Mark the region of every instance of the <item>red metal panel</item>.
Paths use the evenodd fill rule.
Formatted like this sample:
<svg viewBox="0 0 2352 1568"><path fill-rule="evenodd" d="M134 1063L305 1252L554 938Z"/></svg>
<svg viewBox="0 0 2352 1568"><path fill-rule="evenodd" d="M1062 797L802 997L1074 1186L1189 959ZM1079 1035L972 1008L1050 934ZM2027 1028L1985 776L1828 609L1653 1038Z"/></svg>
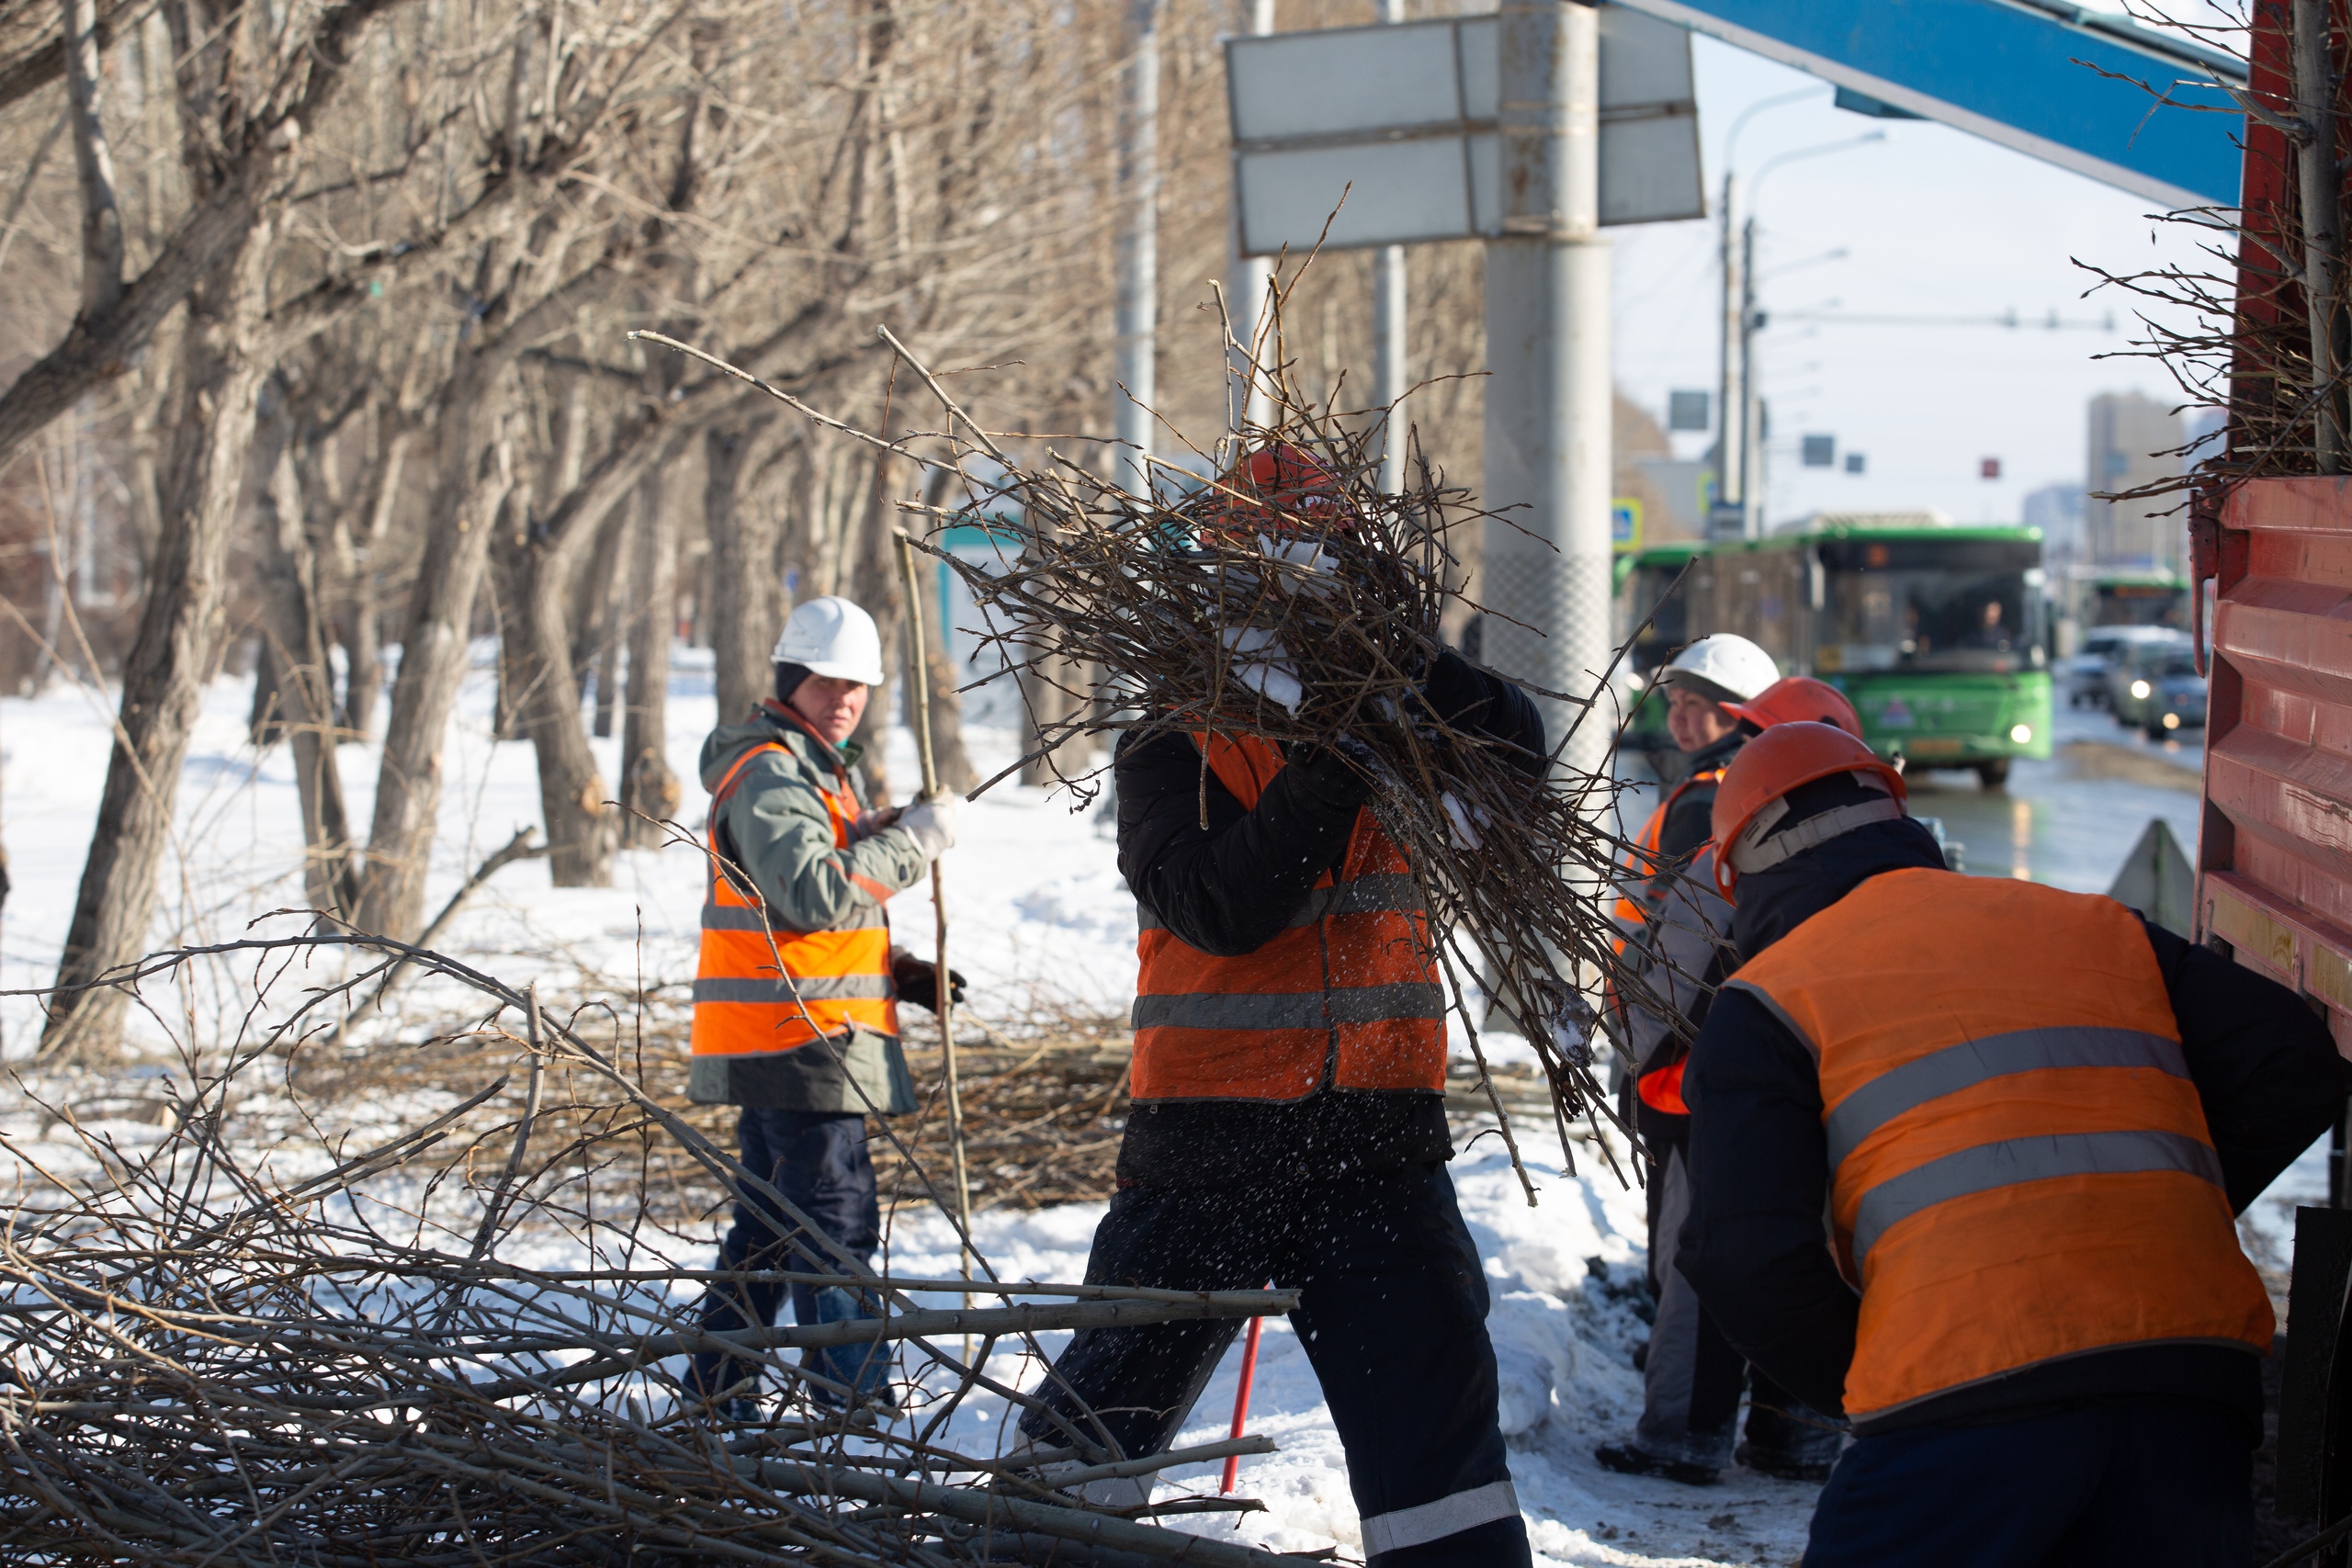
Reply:
<svg viewBox="0 0 2352 1568"><path fill-rule="evenodd" d="M2218 573L2211 633L2212 681L2199 864L2198 935L2227 941L2238 960L2274 975L2325 1004L2340 1045L2352 1042L2352 479L2284 479L2248 481L2231 491L2221 513L2211 568Z"/></svg>

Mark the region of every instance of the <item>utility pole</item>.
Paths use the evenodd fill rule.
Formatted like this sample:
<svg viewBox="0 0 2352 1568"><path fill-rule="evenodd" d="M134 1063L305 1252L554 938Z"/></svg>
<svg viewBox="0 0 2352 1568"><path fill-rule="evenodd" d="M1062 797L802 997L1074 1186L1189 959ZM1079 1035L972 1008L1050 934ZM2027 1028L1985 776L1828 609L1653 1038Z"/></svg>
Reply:
<svg viewBox="0 0 2352 1568"><path fill-rule="evenodd" d="M1406 257L1402 244L1381 246L1374 255L1374 300L1375 402L1386 410L1380 487L1385 494L1395 495L1404 490L1407 423L1402 403L1408 384L1408 335ZM1382 0L1382 21L1392 24L1405 21L1404 0Z"/></svg>
<svg viewBox="0 0 2352 1568"><path fill-rule="evenodd" d="M1504 0L1499 14L1500 113L1504 235L1487 243L1485 313L1487 353L1484 454L1486 500L1503 515L1487 525L1478 596L1498 612L1484 623L1486 661L1506 673L1573 698L1594 695L1610 652L1611 425L1610 250L1598 227L1599 44L1597 10L1576 0ZM1598 772L1605 766L1614 725L1605 710L1585 718L1563 757L1570 767ZM1555 745L1584 710L1563 702L1538 700Z"/></svg>
<svg viewBox="0 0 2352 1568"><path fill-rule="evenodd" d="M1709 537L1721 538L1747 533L1743 468L1747 460L1746 285L1736 213L1738 191L1736 174L1725 168L1720 209L1719 260L1722 279L1720 369L1716 405L1718 437L1715 457L1715 496L1709 521Z"/></svg>
<svg viewBox="0 0 2352 1568"><path fill-rule="evenodd" d="M1742 537L1756 538L1762 534L1761 502L1763 450L1760 389L1754 365L1754 337L1758 321L1755 290L1755 220L1752 215L1743 223L1740 263L1741 284L1739 332L1741 448L1738 462Z"/></svg>
<svg viewBox="0 0 2352 1568"><path fill-rule="evenodd" d="M1228 350L1228 423L1237 435L1244 425L1263 425L1270 422L1273 402L1258 369L1272 358L1272 344L1261 344L1259 329L1267 320L1266 300L1272 270L1272 259L1241 254L1239 202L1230 201L1232 225L1227 272L1227 303L1230 330L1238 345ZM1244 0L1248 12L1248 33L1262 37L1275 30L1275 0Z"/></svg>
<svg viewBox="0 0 2352 1568"><path fill-rule="evenodd" d="M1130 77L1118 175L1118 190L1123 210L1118 243L1117 378L1123 389L1116 406L1117 472L1125 489L1134 496L1149 497L1153 482L1148 457L1154 447L1156 322L1156 224L1159 175L1156 146L1159 97L1159 30L1162 0L1130 0Z"/></svg>

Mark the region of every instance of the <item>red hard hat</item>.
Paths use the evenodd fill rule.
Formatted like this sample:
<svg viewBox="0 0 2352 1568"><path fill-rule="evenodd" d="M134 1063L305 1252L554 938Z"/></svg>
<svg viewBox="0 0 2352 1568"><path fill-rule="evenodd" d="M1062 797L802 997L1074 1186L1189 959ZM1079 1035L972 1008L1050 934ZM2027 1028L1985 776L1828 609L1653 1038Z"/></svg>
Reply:
<svg viewBox="0 0 2352 1568"><path fill-rule="evenodd" d="M1843 694L1826 682L1809 676L1798 675L1785 677L1747 702L1723 705L1729 713L1756 726L1760 731L1785 723L1811 721L1831 725L1859 739L1862 730L1855 709Z"/></svg>
<svg viewBox="0 0 2352 1568"><path fill-rule="evenodd" d="M1828 724L1803 720L1774 725L1746 743L1728 766L1717 788L1712 813L1716 883L1726 897L1742 869L1760 869L1864 822L1901 817L1907 790L1900 773L1874 754L1859 738ZM1771 809L1801 785L1848 773L1889 792L1888 802L1844 807L1796 824L1778 844L1767 849L1761 840L1786 811ZM1744 868L1735 863L1743 858L1751 863Z"/></svg>
<svg viewBox="0 0 2352 1568"><path fill-rule="evenodd" d="M1223 476L1209 495L1204 521L1207 525L1284 532L1319 525L1352 529L1358 517L1342 483L1327 466L1303 447L1290 442L1279 442L1249 453Z"/></svg>

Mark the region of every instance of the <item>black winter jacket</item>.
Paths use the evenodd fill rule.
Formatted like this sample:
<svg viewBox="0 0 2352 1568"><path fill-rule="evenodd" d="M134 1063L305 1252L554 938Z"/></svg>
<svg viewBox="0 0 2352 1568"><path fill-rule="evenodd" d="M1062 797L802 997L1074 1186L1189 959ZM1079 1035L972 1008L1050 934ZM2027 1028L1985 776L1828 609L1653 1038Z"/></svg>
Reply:
<svg viewBox="0 0 2352 1568"><path fill-rule="evenodd" d="M1805 1046L1756 998L1736 989L1718 996L1696 1043L1683 1088L1693 1112L1689 1147L1693 1199L1675 1260L1727 1337L1751 1361L1815 1410L1838 1413L1855 1344L1860 1296L1845 1282L1824 1239L1823 1219L1830 1179L1816 1067ZM2235 1210L2242 1211L2337 1118L2345 1091L2345 1066L2325 1027L2290 989L2158 927L2146 927ZM2091 1401L2141 1397L2184 1398L2223 1404L2247 1419L2250 1439L2259 1438L2262 1403L2257 1359L2233 1348L2169 1345L2126 1348L2071 1358L1946 1393L1865 1425L1863 1431L2015 1419ZM1930 834L1908 819L1864 827L1741 882L1734 936L1750 957L1879 872L1942 864Z"/></svg>
<svg viewBox="0 0 2352 1568"><path fill-rule="evenodd" d="M1249 811L1210 772L1204 784L1202 756L1185 731L1129 731L1115 755L1119 863L1128 885L1180 941L1207 954L1234 957L1254 951L1283 931L1322 874L1341 862L1368 786L1342 757L1328 752L1293 756ZM1419 1093L1340 1091L1327 1088L1294 1102L1176 1101L1138 1104L1131 1110L1118 1163L1121 1182L1182 1183L1274 1179L1321 1179L1451 1157L1442 1098ZM1433 662L1423 687L1430 705L1452 728L1504 741L1532 777L1541 775L1545 750L1542 720L1526 694L1448 651Z"/></svg>

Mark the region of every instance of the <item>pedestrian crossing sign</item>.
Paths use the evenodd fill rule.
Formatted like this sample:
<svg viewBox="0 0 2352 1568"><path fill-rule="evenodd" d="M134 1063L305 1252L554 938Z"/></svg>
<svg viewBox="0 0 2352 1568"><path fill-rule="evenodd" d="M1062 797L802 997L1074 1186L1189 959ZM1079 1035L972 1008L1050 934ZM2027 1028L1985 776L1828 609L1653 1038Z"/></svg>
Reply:
<svg viewBox="0 0 2352 1568"><path fill-rule="evenodd" d="M1611 502L1611 534L1612 550L1617 553L1632 552L1642 548L1643 523L1643 502L1636 497L1620 497Z"/></svg>

